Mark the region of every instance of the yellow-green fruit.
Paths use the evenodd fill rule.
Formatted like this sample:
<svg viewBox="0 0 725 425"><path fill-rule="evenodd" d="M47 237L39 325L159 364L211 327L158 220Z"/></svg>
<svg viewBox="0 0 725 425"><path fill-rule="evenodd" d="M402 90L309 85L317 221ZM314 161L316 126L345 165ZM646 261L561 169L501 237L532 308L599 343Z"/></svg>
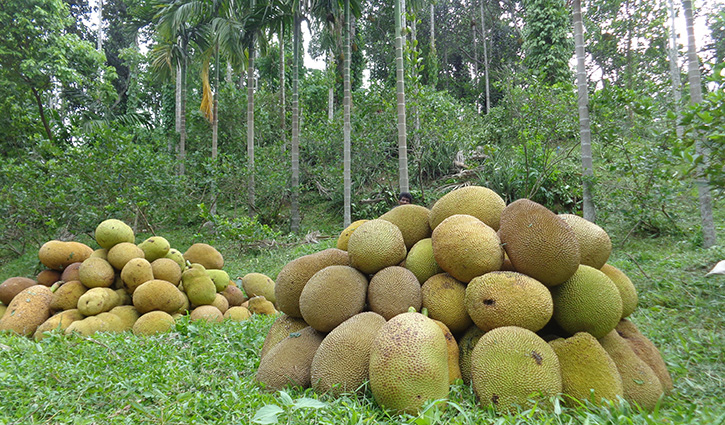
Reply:
<svg viewBox="0 0 725 425"><path fill-rule="evenodd" d="M134 258L129 261L120 272L120 276L127 291L132 295L138 286L145 282L154 279L153 270L150 262L144 258Z"/></svg>
<svg viewBox="0 0 725 425"><path fill-rule="evenodd" d="M580 263L599 269L607 262L612 250L611 240L608 234L599 226L579 216L571 214L559 214L559 217L563 219L573 230L578 241L580 252Z"/></svg>
<svg viewBox="0 0 725 425"><path fill-rule="evenodd" d="M178 264L180 269L183 270L186 266L186 260L184 257L183 253L182 253L178 250L174 248L170 248L170 249L167 253L164 258L168 258L173 260Z"/></svg>
<svg viewBox="0 0 725 425"><path fill-rule="evenodd" d="M513 272L496 271L474 278L467 286L465 292L465 300L466 310L475 324L485 331L504 326L518 326L535 332L543 328L553 316L553 300L548 288L536 280L524 274Z"/></svg>
<svg viewBox="0 0 725 425"><path fill-rule="evenodd" d="M616 365L621 377L623 385L624 399L630 403L635 404L648 411L654 410L659 400L664 393L663 388L657 376L650 366L635 353L625 339L620 336L616 330L613 330L599 340L600 344L605 349Z"/></svg>
<svg viewBox="0 0 725 425"><path fill-rule="evenodd" d="M173 259L164 257L165 258L159 258L151 262L152 272L154 278L168 281L175 285L179 284L181 280L182 269L179 266Z"/></svg>
<svg viewBox="0 0 725 425"><path fill-rule="evenodd" d="M135 335L150 335L167 332L173 329L175 324L174 318L169 314L163 311L156 310L144 314L139 317L132 326L132 330Z"/></svg>
<svg viewBox="0 0 725 425"><path fill-rule="evenodd" d="M432 236L432 244L434 257L438 265L456 279L466 283L475 277L492 271L499 270L503 262L504 255L500 240L495 230L473 216L461 214L455 214L442 221L434 230Z"/></svg>
<svg viewBox="0 0 725 425"><path fill-rule="evenodd" d="M203 266L195 262L191 267L186 269L182 274L182 284L185 292L189 299L190 303L196 306L213 304L216 294L216 287Z"/></svg>
<svg viewBox="0 0 725 425"><path fill-rule="evenodd" d="M557 215L542 205L527 199L520 199L508 205L502 213L499 235L509 259L516 271L529 275L548 287L556 286L566 281L576 272L580 262L580 255L577 237L569 225Z"/></svg>
<svg viewBox="0 0 725 425"><path fill-rule="evenodd" d="M105 249L109 249L118 243L125 242L134 243L135 239L135 236L132 228L121 220L115 219L107 219L98 224L95 230L95 238L98 245Z"/></svg>
<svg viewBox="0 0 725 425"><path fill-rule="evenodd" d="M309 388L311 383L310 369L313 358L325 335L308 326L296 332L290 334L272 347L260 361L255 380L263 386L267 391L278 391L290 386L294 387Z"/></svg>
<svg viewBox="0 0 725 425"><path fill-rule="evenodd" d="M145 257L150 263L159 258L164 258L168 253L170 249L170 244L166 238L159 236L153 236L148 238L142 242L137 245L144 253Z"/></svg>
<svg viewBox="0 0 725 425"><path fill-rule="evenodd" d="M61 271L55 270L45 269L47 270L42 270L36 275L35 280L37 283L45 286L50 287L57 281L61 280Z"/></svg>
<svg viewBox="0 0 725 425"><path fill-rule="evenodd" d="M379 218L390 222L396 225L402 233L406 249L410 249L413 245L422 239L431 237L431 229L429 223L429 209L420 205L408 204L397 206L380 216Z"/></svg>
<svg viewBox="0 0 725 425"><path fill-rule="evenodd" d="M376 273L370 280L367 290L367 300L369 309L381 315L387 320L401 313L407 312L411 307L416 310L420 310L422 303L422 292L421 287L415 275L404 267L396 266L391 266L383 269Z"/></svg>
<svg viewBox="0 0 725 425"><path fill-rule="evenodd" d="M134 258L144 258L144 251L136 245L130 242L122 242L115 245L109 249L106 256L106 260L117 270L121 271L128 261Z"/></svg>
<svg viewBox="0 0 725 425"><path fill-rule="evenodd" d="M133 305L121 305L115 307L108 312L117 316L118 316L121 321L121 331L132 330L133 326L136 321L140 316L140 314Z"/></svg>
<svg viewBox="0 0 725 425"><path fill-rule="evenodd" d="M190 314L190 320L195 321L202 320L208 322L223 322L223 313L216 307L212 305L202 305L193 309Z"/></svg>
<svg viewBox="0 0 725 425"><path fill-rule="evenodd" d="M460 338L458 342L459 350L459 364L462 378L464 383L467 385L471 385L471 355L478 341L485 332L473 324L472 326L468 328Z"/></svg>
<svg viewBox="0 0 725 425"><path fill-rule="evenodd" d="M228 274L226 271L217 269L207 269L206 271L207 273L214 283L217 292L221 292L228 286L230 279Z"/></svg>
<svg viewBox="0 0 725 425"><path fill-rule="evenodd" d="M121 319L121 318L116 315L109 312L102 312L95 316L96 317L103 322L104 326L103 325L102 331L107 332L112 332L116 333L125 331L124 324Z"/></svg>
<svg viewBox="0 0 725 425"><path fill-rule="evenodd" d="M6 305L9 305L13 298L22 291L30 287L38 284L35 280L25 277L11 277L0 283L0 302Z"/></svg>
<svg viewBox="0 0 725 425"><path fill-rule="evenodd" d="M260 358L263 358L269 351L272 347L292 333L299 331L309 325L300 318L291 317L283 313L282 312L273 323L265 338L260 354Z"/></svg>
<svg viewBox="0 0 725 425"><path fill-rule="evenodd" d="M432 276L443 272L443 269L436 263L433 253L432 238L426 238L420 240L411 247L406 257L405 263L405 267L411 271L418 279L421 285Z"/></svg>
<svg viewBox="0 0 725 425"><path fill-rule="evenodd" d="M246 320L250 318L252 314L246 307L238 306L233 306L227 309L223 316L224 319L228 319L234 321L242 321Z"/></svg>
<svg viewBox="0 0 725 425"><path fill-rule="evenodd" d="M527 409L534 402L543 402L562 391L562 382L559 361L553 349L542 339L530 330L513 326L506 326L491 330L482 336L471 353L472 386L481 406L493 405L498 412L511 412L517 405Z"/></svg>
<svg viewBox="0 0 725 425"><path fill-rule="evenodd" d="M115 280L115 271L110 263L106 260L99 258L90 258L83 261L79 269L79 279L87 288L104 287L111 287Z"/></svg>
<svg viewBox="0 0 725 425"><path fill-rule="evenodd" d="M104 248L100 248L95 250L94 250L88 258L98 258L107 259L108 250Z"/></svg>
<svg viewBox="0 0 725 425"><path fill-rule="evenodd" d="M432 207L430 213L430 225L431 229L435 229L442 221L451 216L457 214L465 214L473 216L477 218L495 230L498 230L500 218L502 212L506 205L504 200L495 192L485 187L479 186L466 186L454 190L446 194L436 201Z"/></svg>
<svg viewBox="0 0 725 425"><path fill-rule="evenodd" d="M94 250L83 243L72 241L66 241L52 240L43 244L39 249L38 256L41 263L47 268L55 270L62 270L69 265L76 262L81 262L90 257Z"/></svg>
<svg viewBox="0 0 725 425"><path fill-rule="evenodd" d="M60 312L50 317L38 327L34 333L33 337L37 342L45 338L50 333L56 331L64 335L66 329L73 322L77 320L81 320L85 317L76 309L71 309Z"/></svg>
<svg viewBox="0 0 725 425"><path fill-rule="evenodd" d="M399 413L417 414L425 402L447 398L449 385L448 368L448 351L444 334L440 327L431 319L417 312L407 312L398 315L389 320L379 329L371 350L369 367L370 389L374 398L381 407Z"/></svg>
<svg viewBox="0 0 725 425"><path fill-rule="evenodd" d="M153 310L159 310L164 311L170 314L176 312L181 306L181 300L178 294L179 290L173 283L155 278L140 285L133 293L133 304L140 314L144 314Z"/></svg>
<svg viewBox="0 0 725 425"><path fill-rule="evenodd" d="M460 352L457 341L447 326L442 322L437 320L433 320L441 329L443 331L446 342L448 354L448 358L447 362L448 366L448 370L449 384L454 385L455 381L462 378L461 373L459 360L460 356Z"/></svg>
<svg viewBox="0 0 725 425"><path fill-rule="evenodd" d="M219 293L218 292L215 296L215 300L214 301L211 305L215 307L224 314L229 308L229 304L227 300L224 296Z"/></svg>
<svg viewBox="0 0 725 425"><path fill-rule="evenodd" d="M56 311L76 309L78 304L78 300L88 289L79 280L65 282L55 290L52 296L50 307L52 311Z"/></svg>
<svg viewBox="0 0 725 425"><path fill-rule="evenodd" d="M331 331L340 324L351 317L363 311L365 306L368 283L367 278L356 269L349 266L333 265L320 270L309 279L300 296L300 310L304 321L317 330L326 333Z"/></svg>
<svg viewBox="0 0 725 425"><path fill-rule="evenodd" d="M582 264L571 278L559 286L550 289L554 303L554 311L553 316L556 321L563 329L571 334L582 331L591 333L595 338L600 338L609 333L618 324L622 314L622 301L616 286L605 274L598 270Z"/></svg>
<svg viewBox="0 0 725 425"><path fill-rule="evenodd" d="M257 296L249 299L247 307L251 313L256 314L260 314L273 315L277 314L277 310L275 309L274 305L263 296Z"/></svg>
<svg viewBox="0 0 725 425"><path fill-rule="evenodd" d="M117 293L112 289L104 287L98 287L90 289L80 296L78 300L77 308L82 315L87 316L92 316L104 312L106 312L119 305L119 298Z"/></svg>
<svg viewBox="0 0 725 425"><path fill-rule="evenodd" d="M230 283L221 294L226 298L228 302L230 307L239 306L247 300L247 298L244 293L234 282L230 281Z"/></svg>
<svg viewBox="0 0 725 425"><path fill-rule="evenodd" d="M93 316L86 317L81 320L74 321L65 329L65 334L68 335L76 333L86 337L97 332L106 331L107 325L102 319L95 315Z"/></svg>
<svg viewBox="0 0 725 425"><path fill-rule="evenodd" d="M312 361L310 371L312 387L318 394L329 393L335 396L363 390L364 384L369 378L369 371L370 353L373 341L385 321L383 317L373 312L362 312L351 317L332 330L323 340Z"/></svg>
<svg viewBox="0 0 725 425"><path fill-rule="evenodd" d="M454 333L460 333L471 327L472 321L466 309L465 303L466 285L460 281L454 278L447 273L439 273L429 278L421 287L422 301L422 308L428 309L428 316L433 319L441 321Z"/></svg>
<svg viewBox="0 0 725 425"><path fill-rule="evenodd" d="M334 248L330 248L319 252L299 257L291 261L284 266L279 273L275 281L275 303L278 309L288 315L294 317L301 318L301 313L299 307L299 297L305 285L311 276L320 270L328 266L335 265L349 265L348 252Z"/></svg>
<svg viewBox="0 0 725 425"><path fill-rule="evenodd" d="M127 292L124 288L120 288L118 289L114 289L119 298L118 304L117 305L119 306L126 305L130 305L134 302L133 301L132 295Z"/></svg>
<svg viewBox="0 0 725 425"><path fill-rule="evenodd" d="M251 272L242 277L242 286L247 296L251 298L252 297L261 295L271 302L276 303L275 292L275 282L267 276L261 273Z"/></svg>
<svg viewBox="0 0 725 425"><path fill-rule="evenodd" d="M386 267L399 264L405 259L407 252L402 233L396 225L381 219L374 219L360 225L350 237L347 250L351 266L366 274L373 274Z"/></svg>
<svg viewBox="0 0 725 425"><path fill-rule="evenodd" d="M0 320L4 314L7 310L7 306L0 304Z"/></svg>
<svg viewBox="0 0 725 425"><path fill-rule="evenodd" d="M638 303L638 296L637 291L634 285L627 275L617 268L608 264L606 264L599 269L610 278L616 286L622 300L622 318L628 317L635 310Z"/></svg>
<svg viewBox="0 0 725 425"><path fill-rule="evenodd" d="M215 248L209 244L201 243L195 243L189 247L183 255L185 260L192 264L197 263L202 265L208 269L222 269L224 265L224 260L222 254Z"/></svg>
<svg viewBox="0 0 725 425"><path fill-rule="evenodd" d="M638 357L650 366L657 376L661 384L663 389L666 393L673 390L673 382L670 374L660 352L651 340L650 340L640 332L636 325L627 319L622 319L615 329L621 337L626 341Z"/></svg>
<svg viewBox="0 0 725 425"><path fill-rule="evenodd" d="M560 363L561 369L564 399L568 405L575 406L580 402L590 401L598 406L604 400L611 402L617 402L619 398L623 397L623 384L615 363L596 339L590 333L580 332L566 339L561 338L548 342L556 353Z"/></svg>
<svg viewBox="0 0 725 425"><path fill-rule="evenodd" d="M353 222L341 232L339 236L336 244L336 248L345 251L347 251L348 242L351 235L359 226L369 220L365 219L361 219Z"/></svg>
<svg viewBox="0 0 725 425"><path fill-rule="evenodd" d="M14 332L21 335L32 336L38 327L50 317L50 304L52 297L52 293L50 289L43 285L35 285L27 288L18 293L8 305L7 309L0 320L0 331L7 330Z"/></svg>

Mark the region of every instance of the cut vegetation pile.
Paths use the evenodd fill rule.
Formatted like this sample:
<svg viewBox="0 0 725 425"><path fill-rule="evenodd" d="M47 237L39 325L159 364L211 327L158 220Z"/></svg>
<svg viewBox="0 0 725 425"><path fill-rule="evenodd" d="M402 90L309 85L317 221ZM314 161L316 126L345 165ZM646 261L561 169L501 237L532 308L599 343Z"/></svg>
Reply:
<svg viewBox="0 0 725 425"><path fill-rule="evenodd" d="M336 247L297 258L283 267L276 280L275 295L280 314L267 335L256 377L262 387L276 391L292 385L334 395L370 392L380 406L395 413L418 413L427 402L447 399L450 385L460 379L471 386L481 406L505 412L549 403L553 396L561 395L566 404L618 404L624 401L651 411L673 385L658 349L627 318L637 306L637 290L624 273L607 263L613 245L604 229L575 215L559 215L526 198L507 204L496 193L482 186L468 186L445 194L429 209L415 205L401 205L376 219L356 221L340 233Z"/></svg>
<svg viewBox="0 0 725 425"><path fill-rule="evenodd" d="M188 314L191 320L221 321L226 318L230 320L245 320L254 313L277 314L273 304L274 281L256 272L241 279L244 290L231 280L224 268L224 259L220 252L209 244L197 243L190 246L184 253L172 247L164 237L154 235L136 244L133 229L121 220L108 219L98 225L94 235L99 248L95 249L81 242L52 240L42 245L38 253L40 263L46 268L33 279L25 277L12 277L0 284L0 330L11 331L40 340L50 332L77 333L87 336L99 332L116 332L131 331L136 334L154 334L172 329L177 318ZM272 301L266 299L265 295L272 297Z"/></svg>

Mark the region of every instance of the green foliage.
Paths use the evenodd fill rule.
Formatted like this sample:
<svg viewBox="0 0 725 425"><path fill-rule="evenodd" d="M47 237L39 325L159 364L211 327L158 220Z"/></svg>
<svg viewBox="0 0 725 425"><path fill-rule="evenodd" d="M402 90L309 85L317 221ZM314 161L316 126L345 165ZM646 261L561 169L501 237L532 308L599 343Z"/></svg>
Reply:
<svg viewBox="0 0 725 425"><path fill-rule="evenodd" d="M567 3L562 0L527 0L523 2L525 10L524 41L522 48L527 53L524 57L524 62L532 73L539 76L541 81L547 84L566 83L571 80L571 72L568 65L573 49L573 40L571 36L571 30L570 15Z"/></svg>
<svg viewBox="0 0 725 425"><path fill-rule="evenodd" d="M258 216L251 217L244 215L234 217L218 214L211 214L208 207L203 204L199 204L200 217L205 220L213 230L214 238L218 237L239 245L242 248L248 247L254 244L272 241L280 236L281 233L258 221Z"/></svg>

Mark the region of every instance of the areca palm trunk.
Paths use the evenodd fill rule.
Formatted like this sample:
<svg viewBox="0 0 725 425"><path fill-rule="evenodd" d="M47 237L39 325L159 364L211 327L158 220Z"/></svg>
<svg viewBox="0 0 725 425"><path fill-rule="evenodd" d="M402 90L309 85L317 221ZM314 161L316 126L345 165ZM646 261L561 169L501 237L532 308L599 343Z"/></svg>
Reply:
<svg viewBox="0 0 725 425"><path fill-rule="evenodd" d="M212 135L211 158L214 165L214 174L212 179L211 198L212 196L210 211L212 215L216 214L217 206L217 186L216 182L217 176L216 169L218 153L218 102L219 80L219 43L217 40L215 47L215 86L212 95Z"/></svg>
<svg viewBox="0 0 725 425"><path fill-rule="evenodd" d="M291 183L291 231L295 233L299 231L300 224L299 203L298 199L299 189L299 93L298 89L299 79L300 51L300 21L298 11L295 9L294 18L294 29L293 38L294 52L293 59L294 63L293 68L292 93L292 133L291 156L291 166L292 170Z"/></svg>
<svg viewBox="0 0 725 425"><path fill-rule="evenodd" d="M351 21L349 0L345 0L344 6L345 40L345 49L343 67L343 83L344 125L343 129L344 145L343 149L344 185L344 229L351 224L351 82L350 74L351 52Z"/></svg>
<svg viewBox="0 0 725 425"><path fill-rule="evenodd" d="M483 0L481 0L479 4L480 11L481 29L483 48L483 63L484 67L485 89L485 101L486 105L485 109L487 115L490 111L490 88L489 69L487 49L487 34L485 22L484 17L484 13Z"/></svg>
<svg viewBox="0 0 725 425"><path fill-rule="evenodd" d="M695 139L696 153L704 159L697 167L697 175L695 183L697 187L703 239L703 247L709 248L717 244L717 240L713 217L710 187L706 179L701 177L704 169L707 165L709 153L703 144L701 139L701 135L695 132ZM684 0L682 1L686 22L686 27L688 43L688 77L690 93L690 100L691 104L695 105L703 101L699 63L695 42L692 4L691 0Z"/></svg>
<svg viewBox="0 0 725 425"><path fill-rule="evenodd" d="M677 36L675 30L675 17L674 0L669 0L669 11L671 19L670 40L669 58L670 60L670 70L673 93L674 105L678 123L676 127L676 133L678 137L682 136L684 131L683 126L678 122L681 114L680 104L682 99L680 70L678 64L678 57Z"/></svg>
<svg viewBox="0 0 725 425"><path fill-rule="evenodd" d="M401 192L409 192L409 183L407 163L407 148L406 109L404 75L404 65L403 56L404 36L402 32L402 17L403 11L402 0L395 0L395 13L396 73L397 122L398 138L399 180L399 187Z"/></svg>
<svg viewBox="0 0 725 425"><path fill-rule="evenodd" d="M580 128L581 146L583 194L583 214L584 218L592 222L596 220L596 215L592 192L593 178L593 165L591 149L591 140L590 121L588 109L588 99L587 78L585 66L585 52L583 34L583 27L581 9L581 0L573 0L573 17L577 66L578 107Z"/></svg>
<svg viewBox="0 0 725 425"><path fill-rule="evenodd" d="M248 182L248 213L251 218L255 213L255 169L254 146L254 58L255 52L253 46L250 46L249 51L247 74L247 144L248 166L249 179Z"/></svg>
<svg viewBox="0 0 725 425"><path fill-rule="evenodd" d="M282 131L282 136L283 144L286 148L287 137L286 130L286 98L285 75L285 70L286 66L285 61L285 50L284 46L285 28L285 23L280 23L280 40L279 44L280 54L280 73L279 77L280 87L280 127Z"/></svg>
<svg viewBox="0 0 725 425"><path fill-rule="evenodd" d="M186 135L186 118L185 114L186 108L186 97L187 61L186 57L181 59L181 72L179 96L179 139L178 154L177 158L178 162L178 174L181 176L185 174L185 151Z"/></svg>

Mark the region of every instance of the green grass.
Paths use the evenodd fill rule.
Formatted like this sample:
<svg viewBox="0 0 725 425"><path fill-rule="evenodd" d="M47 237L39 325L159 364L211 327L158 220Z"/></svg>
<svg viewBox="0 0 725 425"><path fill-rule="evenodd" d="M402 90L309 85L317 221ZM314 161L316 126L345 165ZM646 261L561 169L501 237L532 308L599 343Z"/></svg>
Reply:
<svg viewBox="0 0 725 425"><path fill-rule="evenodd" d="M138 337L129 333L96 335L91 338L53 336L38 342L11 334L0 334L0 424L70 423L75 424L240 424L277 422L291 424L572 424L725 424L725 276L703 277L708 268L725 257L725 246L704 250L685 237L614 239L615 247L610 262L630 277L639 291L639 306L630 319L659 347L673 377L675 389L654 412L644 413L632 408L563 407L555 400L554 410L538 407L505 417L478 406L470 386L452 386L448 408L433 403L419 416L391 415L377 407L371 396L333 398L314 394L311 390L291 389L285 392L266 393L253 382L259 360L258 353L274 317L256 316L244 323L226 322L219 324L191 323L182 318L172 333L151 337ZM280 245L271 249L241 250L231 242L209 241L225 253L226 269L233 278L254 271L274 277L289 260L336 245L334 236L316 243ZM0 280L15 275L33 276L38 260L30 252L23 257L1 263ZM200 240L200 236L179 230L159 233L177 246L184 247ZM720 238L724 234L720 218Z"/></svg>

